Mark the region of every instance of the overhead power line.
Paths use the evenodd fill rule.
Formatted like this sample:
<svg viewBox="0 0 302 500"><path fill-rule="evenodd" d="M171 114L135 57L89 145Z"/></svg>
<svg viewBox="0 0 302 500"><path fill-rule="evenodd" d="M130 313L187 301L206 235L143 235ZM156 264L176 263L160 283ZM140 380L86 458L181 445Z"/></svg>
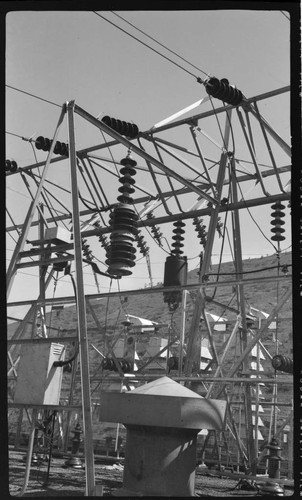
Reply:
<svg viewBox="0 0 302 500"><path fill-rule="evenodd" d="M11 135L22 139L23 140L28 141L32 141L32 139L28 138L25 137L8 131L5 131L5 133Z"/></svg>
<svg viewBox="0 0 302 500"><path fill-rule="evenodd" d="M58 104L48 100L40 97L36 95L25 91L9 85L7 83L5 86L19 92L23 93L32 97L40 100L53 105L61 108L62 106Z"/></svg>
<svg viewBox="0 0 302 500"><path fill-rule="evenodd" d="M181 56L177 53L170 49L166 46L142 30L138 28L133 24L118 14L113 11L111 11L114 15L118 17L128 24L141 33L159 45L185 62L194 68L206 75L208 74Z"/></svg>
<svg viewBox="0 0 302 500"><path fill-rule="evenodd" d="M141 40L130 33L111 21L95 11L91 11L95 14L101 18L121 31L137 41L143 45L159 55L173 64L192 76L199 81L201 80L201 79L185 68L171 59L155 49L150 46ZM202 72L206 75L207 73Z"/></svg>

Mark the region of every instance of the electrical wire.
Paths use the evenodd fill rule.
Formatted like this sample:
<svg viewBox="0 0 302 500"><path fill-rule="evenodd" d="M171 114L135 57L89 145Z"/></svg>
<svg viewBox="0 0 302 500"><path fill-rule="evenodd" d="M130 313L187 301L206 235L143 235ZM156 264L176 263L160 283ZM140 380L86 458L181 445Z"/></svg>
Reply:
<svg viewBox="0 0 302 500"><path fill-rule="evenodd" d="M121 16L113 11L111 11L112 13L113 14L121 19L125 22L144 35L162 47L188 64L202 73L206 75L208 75L208 74L184 58L154 38L152 37L142 30L138 28L133 24L131 23Z"/></svg>
<svg viewBox="0 0 302 500"><path fill-rule="evenodd" d="M112 154L110 146L107 145L108 143L105 136L104 132L101 129L100 131L102 136L105 143L106 144L109 151L109 153L111 157L111 158L116 170L117 176L120 177L120 173L119 173L116 163Z"/></svg>
<svg viewBox="0 0 302 500"><path fill-rule="evenodd" d="M109 305L111 289L113 280L111 279L110 278L109 290L109 294L107 298L106 304L105 317L104 331L104 335L106 335L107 326L108 314Z"/></svg>
<svg viewBox="0 0 302 500"><path fill-rule="evenodd" d="M284 249L279 251L281 252L279 253L287 252L285 251L292 247L292 244L290 245Z"/></svg>
<svg viewBox="0 0 302 500"><path fill-rule="evenodd" d="M279 266L270 266L272 267L260 268L262 269L257 269L250 271L244 271L241 273L239 274L249 274L253 273L266 271L268 270L279 269ZM228 275L233 275L238 274L235 272L231 272L233 273L213 273L207 274L210 276L223 275L227 276ZM292 267L292 265L287 263L285 267Z"/></svg>
<svg viewBox="0 0 302 500"><path fill-rule="evenodd" d="M20 138L25 141L31 142L35 142L36 141L31 138L27 138L18 134L12 133L8 131L5 131L5 133L16 137Z"/></svg>
<svg viewBox="0 0 302 500"><path fill-rule="evenodd" d="M57 276L55 279L53 276L54 282L54 287L52 299L54 299L57 285L58 279L58 270L57 272ZM48 328L51 328L52 316L53 309L51 307L51 310L50 315Z"/></svg>
<svg viewBox="0 0 302 500"><path fill-rule="evenodd" d="M53 182L47 179L45 179L44 182L56 187L56 188L60 189L65 192L71 195L71 191L58 184L56 184ZM21 196L25 196L27 198L29 197L25 195L24 194L9 187L6 188L9 189L21 195ZM40 175L35 174L37 173L31 172L31 175L34 176L39 177L37 178L41 179L41 175L39 174ZM27 174L28 172L28 171L24 169L23 172ZM66 210L68 209L62 204ZM17 136L21 138L23 137L19 136ZM71 214L70 210L69 213ZM15 135L17 134L12 134Z"/></svg>
<svg viewBox="0 0 302 500"><path fill-rule="evenodd" d="M201 81L201 79L185 68L169 58L150 46L144 42L128 32L114 23L97 12L95 11L91 11L95 14L101 18L121 31L140 43L151 50L170 62L184 71L194 77L197 81ZM202 71L202 73L206 74L207 75L208 74Z"/></svg>
<svg viewBox="0 0 302 500"><path fill-rule="evenodd" d="M253 217L248 207L244 198L243 193L241 188L240 183L238 183L236 178L236 182L237 182L239 190L241 194L242 198L243 201L250 216L257 227L266 240L272 245L275 251L277 251L276 247L272 243L270 239L266 237L266 236L256 221ZM230 119L227 112L227 116L229 121L230 129L232 137L233 147L233 154L235 157L235 142L234 138L233 129ZM236 171L235 173L234 171L235 177L236 177ZM211 102L212 104L212 100L210 98Z"/></svg>
<svg viewBox="0 0 302 500"><path fill-rule="evenodd" d="M228 149L226 146L225 140L223 135L218 116L217 115L216 110L214 106L212 97L210 95L210 102L217 122L218 128L220 133L224 148L227 153ZM233 129L230 118L228 113L226 113L230 128L232 138L233 150L233 156L235 153L235 143L234 138Z"/></svg>
<svg viewBox="0 0 302 500"><path fill-rule="evenodd" d="M151 232L149 230L147 226L145 226L144 221L139 217L139 219L141 222L144 228L145 228L149 235L156 244L165 252L170 255L171 250L167 240L165 237L162 237L166 242L170 250L170 252L169 252L162 247L153 236ZM138 211L135 205L134 208L138 216L139 216L139 212Z"/></svg>
<svg viewBox="0 0 302 500"><path fill-rule="evenodd" d="M29 143L32 148L33 154L34 154L35 162L38 163L38 161L36 153L33 145L31 141ZM39 175L41 175L40 172L40 166L38 169Z"/></svg>
<svg viewBox="0 0 302 500"><path fill-rule="evenodd" d="M83 168L82 170L78 161L78 167L80 170L83 178L91 196L94 202L96 207L98 207L98 205L97 201L93 195L91 190L88 185L89 180L90 184L94 190L97 198L100 204L104 209L105 207L104 203L100 195L99 191L93 181L93 180L86 164L83 158L78 158L81 162ZM101 192L103 193L103 191L98 181L98 179L96 175L94 175L95 178L97 182ZM90 166L93 173L94 173L93 167L89 161L89 166ZM105 225L104 219L102 217L100 213L100 216L104 225ZM84 175L84 171L88 178L87 182Z"/></svg>
<svg viewBox="0 0 302 500"><path fill-rule="evenodd" d="M64 212L59 211L59 210L54 208L52 204L51 205L54 211L57 215L57 219L61 220L61 221L67 230L69 230L68 226L65 223L60 217L59 213L66 215L67 211L71 218L72 214L71 212L59 199L54 196L54 194L45 187L43 187L44 191L47 196L47 197L49 201L48 195L49 195L58 203L64 208ZM35 180L36 185L38 185L38 181L33 177L37 177L40 178L31 171L24 171L25 174L30 176L31 177ZM55 224L57 225L55 218L54 220Z"/></svg>
<svg viewBox="0 0 302 500"><path fill-rule="evenodd" d="M14 242L15 243L17 243L17 241L11 234L10 232L9 235L12 239ZM11 259L7 259L5 260L9 260ZM11 251L13 251L12 249Z"/></svg>
<svg viewBox="0 0 302 500"><path fill-rule="evenodd" d="M18 235L19 237L21 234L21 232L15 223L8 209L7 208L6 206L6 211ZM16 242L15 239L14 241Z"/></svg>
<svg viewBox="0 0 302 500"><path fill-rule="evenodd" d="M6 189L16 193L28 199L31 199L31 197L26 195L27 194L22 193L19 191L12 188L8 186L7 185Z"/></svg>
<svg viewBox="0 0 302 500"><path fill-rule="evenodd" d="M75 360L79 353L79 342L77 342L77 345L74 353L70 359L62 361L63 360L55 361L53 364L54 367L63 367L69 364ZM74 291L76 311L78 310L78 296L76 284L74 278L70 271L70 267L68 272L66 272L67 267L65 270L65 275L71 276L70 277ZM55 284L54 293L55 293L56 286Z"/></svg>
<svg viewBox="0 0 302 500"><path fill-rule="evenodd" d="M41 194L44 200L45 205L48 210L50 214L52 219L56 226L58 226L58 224L55 217L54 218L53 212L55 212L58 217L58 214L52 203L49 198L48 195L47 191L43 188L43 192ZM31 177L32 177L37 187L38 187L38 182L35 178L31 176L31 172L25 172ZM67 228L66 224L62 221L66 228ZM22 173L21 176L23 175Z"/></svg>
<svg viewBox="0 0 302 500"><path fill-rule="evenodd" d="M218 273L217 280L216 279L217 283L219 278L220 273L220 269L221 267L223 254L225 239L227 218L228 214L228 210L225 214L224 224L224 228L222 236L222 243L221 247L219 260L218 267ZM215 287L213 292L212 299L212 301L215 297L217 289L217 287ZM230 187L229 185L229 189L230 191Z"/></svg>
<svg viewBox="0 0 302 500"><path fill-rule="evenodd" d="M249 208L246 203L245 199L244 199L240 183L238 183L238 185L242 198L242 199L249 214L251 218L260 232L263 236L270 244L274 249L277 253L277 248L265 234L262 230L259 225L254 218L251 213Z"/></svg>
<svg viewBox="0 0 302 500"><path fill-rule="evenodd" d="M87 160L92 172L94 177L101 192L104 198L104 200L108 207L109 203L109 202L105 192L96 174L95 170L89 157L87 155ZM103 206L104 209L105 207L105 205L103 201L101 199L101 202ZM83 162L84 164L84 159Z"/></svg>
<svg viewBox="0 0 302 500"><path fill-rule="evenodd" d="M36 95L25 91L12 86L7 84L4 85L9 88L19 92L30 96L34 98L38 99L47 103L55 106L58 107L62 108L62 106L58 104L48 100L44 98L42 98Z"/></svg>

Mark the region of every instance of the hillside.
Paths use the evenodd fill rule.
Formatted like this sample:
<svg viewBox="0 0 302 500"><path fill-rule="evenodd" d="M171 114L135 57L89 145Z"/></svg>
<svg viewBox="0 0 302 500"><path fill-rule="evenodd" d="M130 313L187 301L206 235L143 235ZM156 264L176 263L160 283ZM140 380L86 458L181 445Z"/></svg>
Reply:
<svg viewBox="0 0 302 500"><path fill-rule="evenodd" d="M113 341L124 332L125 314L129 314L161 323L168 324L172 322L174 333L180 333L181 306L171 315L161 293L146 294L143 288L140 294L121 298L117 297L103 298L90 301L101 329L96 324L93 316L87 307L87 326L89 334L89 341L106 355L104 348L104 338ZM289 283L259 283L255 282L245 287L246 304L269 314L288 287ZM69 306L59 311L53 311L46 316L46 324L52 327L48 332L49 336L55 338L75 335L77 327L76 307ZM207 294L222 306L208 302L206 310L219 316L223 315L228 321L228 331L232 329L237 317L236 313L225 309L223 305L228 305L236 309L236 297L231 286L223 287L209 287ZM291 355L292 349L292 313L291 300L288 300L281 310L278 316L278 328L277 332L279 343L279 354ZM253 259L243 260L244 279L259 278L278 275L276 255ZM220 269L215 265L211 270L214 276L209 275L209 283L218 279L214 274L220 273L219 280L222 281L234 279L234 270L233 263L229 262L221 265ZM186 335L190 324L194 307L195 289L188 294L186 313ZM94 372L101 360L100 356L91 348L90 355L91 372ZM281 254L281 276L283 267L291 264L291 253ZM188 274L188 283L199 283L198 270L191 270ZM271 344L272 336L272 331L268 330L262 342ZM8 339L13 333L17 324L10 324L8 328ZM162 328L160 334L168 337L168 328ZM276 346L269 346L269 350L274 350ZM69 349L71 353L73 348L70 344ZM217 342L218 348L220 343L218 338ZM15 347L17 352L20 347ZM65 357L69 357L69 351Z"/></svg>
<svg viewBox="0 0 302 500"><path fill-rule="evenodd" d="M121 298L117 297L101 298L90 302L101 327L100 332L91 313L87 307L87 326L90 340L97 346L103 345L104 335L112 339L119 335L124 328L125 314L129 314L160 323L169 324L172 320L175 331L179 333L181 314L180 306L172 315L163 299L162 292L150 294L144 293L145 289L141 289L141 294L125 296ZM244 291L247 305L268 313L276 306L278 300L289 286L289 282L279 283L260 283L255 282L245 287ZM53 311L46 315L46 325L52 327L48 331L49 337L55 337L75 335L77 326L76 306L67 306L59 311ZM236 313L224 309L223 305L228 305L236 309L236 297L231 286L216 287L208 287L207 295L222 305L221 306L208 302L206 311L226 317L230 326L236 321ZM277 276L277 259L275 255L253 259L243 260L243 267L244 279L256 279L271 276ZM280 353L291 353L292 330L291 332L292 307L291 300L288 300L281 310L278 316L278 336L280 343ZM213 266L209 275L209 283L215 282L218 278L215 274L220 273L219 281L234 280L234 266L232 262L222 263L219 270L217 265ZM192 316L196 291L192 290L188 295L186 312L187 332ZM280 255L280 274L284 276L283 267L291 265L291 252ZM198 283L199 278L197 269L188 272L188 284ZM19 323L8 324L8 339L12 336ZM91 359L93 365L98 355L92 350ZM267 332L264 341L270 340L271 333ZM287 271L291 274L290 266Z"/></svg>

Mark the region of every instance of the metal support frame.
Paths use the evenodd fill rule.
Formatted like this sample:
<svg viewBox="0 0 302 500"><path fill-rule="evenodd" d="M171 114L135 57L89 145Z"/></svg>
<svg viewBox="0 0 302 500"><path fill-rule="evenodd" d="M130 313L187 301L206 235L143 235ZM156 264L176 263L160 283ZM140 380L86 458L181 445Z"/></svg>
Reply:
<svg viewBox="0 0 302 500"><path fill-rule="evenodd" d="M263 181L262 177L255 154L254 150L253 145L249 139L249 138L245 129L245 125L241 111L237 108L237 113L242 129L251 157L257 174L257 179L259 182L261 186L263 192L265 196L269 196L269 194L266 190Z"/></svg>
<svg viewBox="0 0 302 500"><path fill-rule="evenodd" d="M183 351L185 335L186 313L187 297L188 291L183 289L182 294L181 311L181 325L179 349L179 366L178 375L180 376L182 375L183 355Z"/></svg>
<svg viewBox="0 0 302 500"><path fill-rule="evenodd" d="M15 275L16 271L16 265L18 262L20 257L20 253L23 249L30 229L32 220L36 209L38 204L39 199L42 192L44 181L46 177L49 167L51 158L54 150L57 137L66 112L65 106L63 106L59 120L55 131L50 149L45 163L45 167L42 174L40 182L38 186L34 200L32 201L24 223L22 232L17 243L12 257L9 265L6 277L7 283L7 295L9 295L10 290L13 283L13 279Z"/></svg>
<svg viewBox="0 0 302 500"><path fill-rule="evenodd" d="M255 283L255 282L259 283L282 282L292 280L292 275L286 275L288 276L254 278L239 280L240 279L227 280L219 282L215 281L206 283L206 288L219 287L235 286L239 284L248 285ZM200 288L200 283L196 283L194 284L189 284L181 286L176 286L149 288L143 289L144 294L150 294L167 292L185 290L192 290ZM86 297L90 300L98 299L106 297L112 297L133 296L142 294L142 289L135 289L133 290L113 292L108 292L97 294L87 294ZM51 304L70 304L75 303L75 296L67 296L65 297L47 298L44 302L46 305ZM9 302L6 307L11 307L27 305L32 305L34 301L25 300L23 301ZM39 298L35 303L36 304L42 302Z"/></svg>
<svg viewBox="0 0 302 500"><path fill-rule="evenodd" d="M74 111L75 105L74 101L66 103L68 118L69 140L69 151L71 182L72 202L72 212L73 232L76 276L77 298L77 307L78 327L80 358L82 398L83 423L84 433L85 464L86 486L86 496L92 496L94 492L95 484L94 461L92 431L91 397L90 392L88 343L86 317L83 274L81 237L79 211L77 173L77 162L75 146Z"/></svg>
<svg viewBox="0 0 302 500"><path fill-rule="evenodd" d="M168 287L146 290L142 293L160 293L164 290L183 290L182 337L184 334L185 309L187 289L199 288L189 333L188 353L186 359L185 374L182 378L182 345L179 361L179 376L175 380L210 382L207 397L211 395L219 373L224 378L219 380L220 386L223 381L218 397L225 388L226 383L245 382L249 394L250 385L246 378L233 377L241 363L245 363L249 353L273 319L276 313L290 296L291 291L287 292L271 313L265 324L251 342L247 345L243 286L251 283L276 281L276 277L243 280L240 234L239 209L270 203L277 200L290 200L290 194L286 193L270 196L265 189L261 178L284 171L285 167L278 168L273 160L273 170L261 173L254 152L252 137L245 136L256 170L256 177L260 181L265 197L261 199L238 202L237 194L237 183L255 178L252 174L243 175L235 179L235 163L232 157L230 180L226 179L225 174L229 155L227 151L230 132L230 119L233 106L227 106L159 127L147 132L139 134L138 140L140 148L91 115L71 101L66 103L63 107L46 162L24 168L28 170L46 164L28 213L7 272L8 294L12 284L14 276L18 268L43 264L40 270L40 295L32 307L40 305L44 308L47 304L74 303L75 297L45 299L45 291L48 281L45 282L46 266L54 262L75 259L76 275L76 297L78 320L78 337L81 363L82 405L85 442L85 452L86 496L95 495L90 381L89 374L88 341L86 318L86 305L92 309L89 299L111 296L134 295L143 291L135 290L105 294L85 295L83 278L81 241L83 237L109 232L110 228L81 232L79 220L80 216L90 214L89 209L81 214L79 210L77 173L78 159L85 155L90 162L87 153L121 143L145 160L159 193L159 197L166 210L167 216L145 221L138 226L150 226L205 215L210 215L208 239L201 271L201 280L207 275L210 265L218 214L233 209L234 243L237 266L236 279L225 282L207 282L181 287ZM40 240L43 241L43 220L33 221L34 213L38 207L39 196L43 193L43 186L50 163L65 158L52 158L58 132L65 114L67 114L69 138L69 156L71 184L73 235L75 256L47 260L46 250L40 241L40 250L22 252L31 226L40 224ZM196 346L200 314L206 307L206 287L237 286L244 337L242 354L228 375L222 374L221 365L233 338L239 328L239 318L219 360L215 350L210 325L206 323L217 367L214 377L196 378L190 376L192 369L192 352ZM193 155L201 160L209 184L191 181L178 174L148 154L140 144L140 137L153 141L158 152L157 144L153 134L182 124L189 125L198 154ZM192 123L196 124L198 119L226 111L226 120L222 151L216 183L211 182L204 158L194 133ZM75 113L112 137L115 141L76 152L74 121ZM275 132L259 113L256 101L286 92L290 88L285 88L244 100L243 108L248 118L248 112L252 113L259 122L264 136L267 131L289 156L290 148ZM210 202L210 206L205 209L172 215L166 203L166 197L175 196L178 207L181 211L176 194L194 193ZM180 189L174 189L170 183L171 192L162 192L156 180L156 173L152 166L157 167L161 173L176 180L184 186ZM220 206L223 185L231 184L233 198L228 206ZM35 253L40 256L40 261L20 264L20 259L24 256L30 256ZM8 306L32 304L32 301L11 302ZM137 373L133 380L148 380L142 373ZM71 411L78 407L71 404L60 408ZM291 279L291 276L278 276L277 282ZM131 380L119 370L118 379ZM166 152L188 166L179 157L161 147ZM248 456L254 464L254 454L251 448ZM237 108L240 122L244 131L243 119ZM15 371L15 364L10 356L11 370ZM252 380L253 384L265 380L260 378ZM165 351L175 340L172 340L161 352ZM267 383L284 383L280 380L271 382L269 378ZM141 204L144 197L133 201ZM211 187L213 196L207 192ZM142 367L144 368L151 362L153 358ZM20 327L18 334L23 333ZM68 216L57 218L62 220ZM147 195L145 201L150 199Z"/></svg>
<svg viewBox="0 0 302 500"><path fill-rule="evenodd" d="M282 193L284 194L270 195L271 196L241 201L239 201L236 205L230 204L227 206L219 206L219 212L223 213L229 210L234 209L239 210L273 203L278 200L283 201L290 200L291 196L290 193ZM179 220L183 220L191 218L194 216L205 216L211 214L211 208L204 208L199 210L159 217L157 217L151 220L147 219L143 221L138 221L138 227L151 226L157 224L163 224ZM100 228L102 229L95 230L83 231L81 236L86 237L93 236L99 234L104 234L109 232L109 228ZM247 174L236 178L238 182L244 182L255 178L255 175ZM134 200L134 204L146 202L146 203L150 201L150 196ZM270 176L275 174L273 169L262 173L262 177ZM7 232L15 231L18 228L22 228L22 225L7 227ZM181 194L185 194L192 191L185 189L177 190L174 193ZM86 210L80 213L81 216L90 215L92 210ZM65 220L71 217L68 215L55 218L55 220ZM286 166L279 169L280 172L285 172L289 171L290 167ZM168 197L172 195L172 192L161 193L164 201L164 196ZM33 221L32 226L38 225L38 221ZM229 180L225 180L224 185L228 184ZM22 252L21 255L26 255L27 252ZM165 210L170 214L169 209Z"/></svg>
<svg viewBox="0 0 302 500"><path fill-rule="evenodd" d="M267 329L270 324L274 319L276 315L281 309L286 302L293 293L290 287L284 294L277 305L272 310L261 329L259 331L254 337L248 344L244 350L241 355L235 363L230 371L226 376L229 377L233 377L238 370L241 364L246 358L246 356L250 353L252 349L257 343ZM215 397L218 398L222 391L224 386L224 384L219 390Z"/></svg>
<svg viewBox="0 0 302 500"><path fill-rule="evenodd" d="M26 314L23 320L18 326L16 330L10 340L10 341L14 341L18 339L22 334L25 325L30 321L34 314L36 306L41 298L45 304L45 300L40 294L36 302L34 303L30 302L30 308L28 312ZM45 284L45 289L47 288L51 281L54 272L52 269L49 274ZM15 347L13 346L12 346L9 351L12 356L15 351Z"/></svg>
<svg viewBox="0 0 302 500"><path fill-rule="evenodd" d="M134 153L148 161L154 165L162 171L167 175L172 177L183 185L187 187L192 191L203 197L212 203L217 204L217 200L213 198L209 195L205 193L192 183L188 181L178 174L147 153L139 148L130 141L116 132L111 128L104 123L95 118L90 114L80 107L75 104L75 112L100 129L117 140L120 143L131 149Z"/></svg>
<svg viewBox="0 0 302 500"><path fill-rule="evenodd" d="M34 443L35 432L35 428L37 416L37 409L33 407L32 412L32 416L31 427L29 435L29 440L26 459L25 474L22 488L20 492L18 492L18 496L23 496L26 490L28 484L30 472L31 462Z"/></svg>
<svg viewBox="0 0 302 500"><path fill-rule="evenodd" d="M257 114L262 133L266 144L267 148L276 177L281 192L285 192L282 184L278 170L273 153L272 152L270 144L267 135L265 127L261 118L261 117L256 101L252 104Z"/></svg>
<svg viewBox="0 0 302 500"><path fill-rule="evenodd" d="M250 104L249 110L253 115L262 125L271 136L279 145L288 156L291 157L291 148L276 132L271 126L264 118L259 112L258 110L254 109L253 102L253 100L251 100L251 106Z"/></svg>
<svg viewBox="0 0 302 500"><path fill-rule="evenodd" d="M237 319L237 320L225 346L224 352L222 354L220 358L216 369L214 375L215 378L219 376L220 375L221 377L221 367L229 348L234 338L237 333L239 327L240 319ZM206 398L209 398L212 392L213 387L215 382L211 382L211 383L207 391Z"/></svg>
<svg viewBox="0 0 302 500"><path fill-rule="evenodd" d="M194 126L190 126L190 130L192 137L203 167L206 176L213 193L213 196L215 196L215 192L212 180L211 179L208 169L206 165L205 159L202 152L201 147L197 139L196 134L195 128Z"/></svg>
<svg viewBox="0 0 302 500"><path fill-rule="evenodd" d="M164 131L184 125L191 124L197 122L201 119L205 118L235 109L236 109L236 106L227 105L191 116L159 127L142 132L138 135L142 137L149 134L153 134ZM256 102L280 95L290 91L290 86L285 86L278 89L260 94L250 98L245 98L245 104L254 115L256 118L256 111L254 111L251 105ZM120 140L116 139L116 140L82 149L77 152L79 156L88 154L96 151L100 149L109 148L118 144ZM45 165L46 161L31 164L23 168L23 170L29 170L40 167ZM275 133L270 125L266 123L267 131L270 127L272 137L277 141L280 139L284 143L278 134ZM50 163L60 162L66 158L61 156L50 159ZM290 146L285 143L284 146L289 156L291 156L290 151ZM17 173L9 172L5 175L15 175ZM265 120L262 116L263 124Z"/></svg>
<svg viewBox="0 0 302 500"><path fill-rule="evenodd" d="M188 337L186 363L185 363L184 372L186 376L190 376L193 368L193 353L199 350L200 353L200 346L199 325L201 313L205 306L205 292L206 284L202 284L197 293ZM217 205L211 209L211 216L208 231L203 260L200 273L201 277L207 274L210 264L213 245L219 211L219 205ZM221 155L220 163L216 186L218 199L220 202L225 174L228 156L225 150ZM224 143L226 149L229 143L231 115L226 117L224 137Z"/></svg>
<svg viewBox="0 0 302 500"><path fill-rule="evenodd" d="M246 385L245 390L245 417L247 436L247 446L249 459L252 463L256 455L253 433L253 428L251 408L251 389L250 385ZM234 254L236 273L237 278L242 279L243 275L242 259L241 238L239 211L233 211L232 214L233 234L234 248ZM242 350L246 349L247 341L247 332L244 289L243 285L239 284L237 287L237 292L241 321L241 334ZM234 157L231 157L230 166L231 196L234 203L238 202L236 172ZM248 364L246 358L243 361L243 368L244 370L248 368Z"/></svg>

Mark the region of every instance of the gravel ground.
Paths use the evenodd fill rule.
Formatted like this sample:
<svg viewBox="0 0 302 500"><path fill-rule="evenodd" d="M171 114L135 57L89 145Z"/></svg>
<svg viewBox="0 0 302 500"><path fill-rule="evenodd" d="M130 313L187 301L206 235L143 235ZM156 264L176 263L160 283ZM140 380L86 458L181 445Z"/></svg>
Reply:
<svg viewBox="0 0 302 500"><path fill-rule="evenodd" d="M30 475L27 488L24 497L35 497L84 496L85 488L85 469L79 469L67 468L64 466L66 458L53 458L51 464L49 476L48 485L44 486L47 472L47 462L43 462L38 466L31 466ZM248 491L236 488L238 484L238 479L224 478L201 474L197 469L196 473L195 492L195 496L204 497L235 497L239 498L246 497L257 496L257 491ZM122 461L111 459L111 464L106 463L98 457L95 457L95 481L96 485L102 485L103 489L103 496L112 496L112 492L117 490L122 487L123 479L123 468ZM24 457L26 453L10 450L9 455L9 489L10 495L15 496L21 491L23 485L25 472L25 464ZM293 495L293 490L285 488L285 496Z"/></svg>

